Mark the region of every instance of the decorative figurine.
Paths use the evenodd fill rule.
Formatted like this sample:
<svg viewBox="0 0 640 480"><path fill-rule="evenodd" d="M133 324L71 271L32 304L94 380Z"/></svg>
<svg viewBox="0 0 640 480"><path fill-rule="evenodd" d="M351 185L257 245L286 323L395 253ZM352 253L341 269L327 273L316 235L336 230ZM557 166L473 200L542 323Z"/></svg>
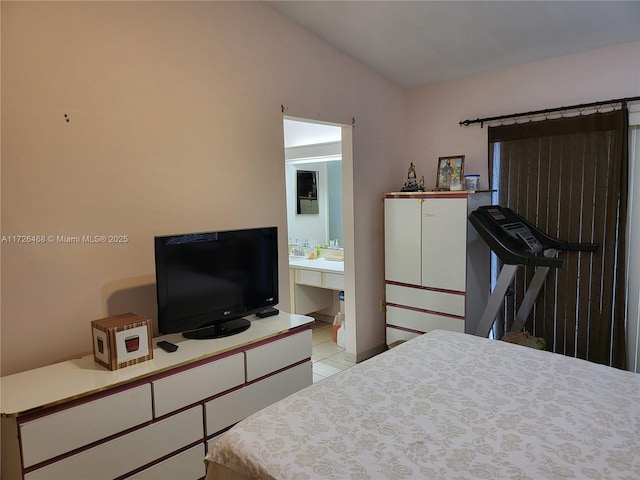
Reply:
<svg viewBox="0 0 640 480"><path fill-rule="evenodd" d="M405 192L424 191L424 175L421 179L419 185L416 177L415 166L411 162L408 172L407 179L400 191Z"/></svg>

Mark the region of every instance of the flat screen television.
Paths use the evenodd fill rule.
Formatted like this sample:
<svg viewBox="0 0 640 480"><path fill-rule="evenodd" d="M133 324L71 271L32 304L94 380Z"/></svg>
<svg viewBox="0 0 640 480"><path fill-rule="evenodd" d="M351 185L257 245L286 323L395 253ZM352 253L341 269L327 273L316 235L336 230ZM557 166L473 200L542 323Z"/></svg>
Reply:
<svg viewBox="0 0 640 480"><path fill-rule="evenodd" d="M214 338L237 334L249 328L251 322L244 317L267 309L278 303L278 278L277 227L259 228L162 236L155 236L155 256L158 316L158 327L160 334L181 333L188 338Z"/></svg>

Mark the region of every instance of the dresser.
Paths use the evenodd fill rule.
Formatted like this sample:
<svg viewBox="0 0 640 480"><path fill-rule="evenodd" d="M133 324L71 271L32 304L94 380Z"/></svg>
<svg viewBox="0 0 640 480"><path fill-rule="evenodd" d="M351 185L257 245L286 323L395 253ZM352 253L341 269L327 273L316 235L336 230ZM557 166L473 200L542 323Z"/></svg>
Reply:
<svg viewBox="0 0 640 480"><path fill-rule="evenodd" d="M311 384L312 380L311 354L312 348L311 317L281 312L276 316L261 319L251 316L251 328L232 337L204 340L189 340L177 334L155 338L178 344L178 350L170 354L156 347L152 360L111 372L95 362L92 355L0 378L2 427L2 478L35 480L68 479L197 479L205 476L203 459L210 441L241 419Z"/></svg>
<svg viewBox="0 0 640 480"><path fill-rule="evenodd" d="M491 192L458 192L387 193L384 199L385 245L386 336L388 345L437 329L464 332L474 332L488 299L490 291L490 250L478 235L467 219L469 213L481 205L491 204Z"/></svg>

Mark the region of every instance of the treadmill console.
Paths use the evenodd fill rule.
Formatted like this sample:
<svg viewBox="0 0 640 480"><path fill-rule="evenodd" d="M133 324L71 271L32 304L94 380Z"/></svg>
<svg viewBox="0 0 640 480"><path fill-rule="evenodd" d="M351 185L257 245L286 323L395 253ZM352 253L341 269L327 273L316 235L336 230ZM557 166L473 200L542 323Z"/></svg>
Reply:
<svg viewBox="0 0 640 480"><path fill-rule="evenodd" d="M533 265L559 268L565 261L557 257L557 251L597 251L598 244L579 243L571 243L551 237L511 209L497 205L482 206L469 214L469 220L479 234L504 264Z"/></svg>
<svg viewBox="0 0 640 480"><path fill-rule="evenodd" d="M509 236L524 244L523 247L525 252L535 254L543 250L543 246L524 223L514 218L510 215L508 210L498 206L494 206L486 209L486 211L490 218Z"/></svg>

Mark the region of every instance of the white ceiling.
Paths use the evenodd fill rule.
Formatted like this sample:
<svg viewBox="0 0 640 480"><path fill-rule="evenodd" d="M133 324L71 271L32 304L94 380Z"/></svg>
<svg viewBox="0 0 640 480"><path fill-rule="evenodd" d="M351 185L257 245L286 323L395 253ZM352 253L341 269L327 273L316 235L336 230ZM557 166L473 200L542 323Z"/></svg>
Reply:
<svg viewBox="0 0 640 480"><path fill-rule="evenodd" d="M337 142L341 141L341 130L340 126L319 123L315 123L285 118L283 126L284 130L284 144L285 148L305 145Z"/></svg>
<svg viewBox="0 0 640 480"><path fill-rule="evenodd" d="M401 1L359 1L288 0L266 2L300 25L315 33L337 48L372 68L402 87L414 87L519 65L551 57L564 55L640 40L640 1Z"/></svg>

